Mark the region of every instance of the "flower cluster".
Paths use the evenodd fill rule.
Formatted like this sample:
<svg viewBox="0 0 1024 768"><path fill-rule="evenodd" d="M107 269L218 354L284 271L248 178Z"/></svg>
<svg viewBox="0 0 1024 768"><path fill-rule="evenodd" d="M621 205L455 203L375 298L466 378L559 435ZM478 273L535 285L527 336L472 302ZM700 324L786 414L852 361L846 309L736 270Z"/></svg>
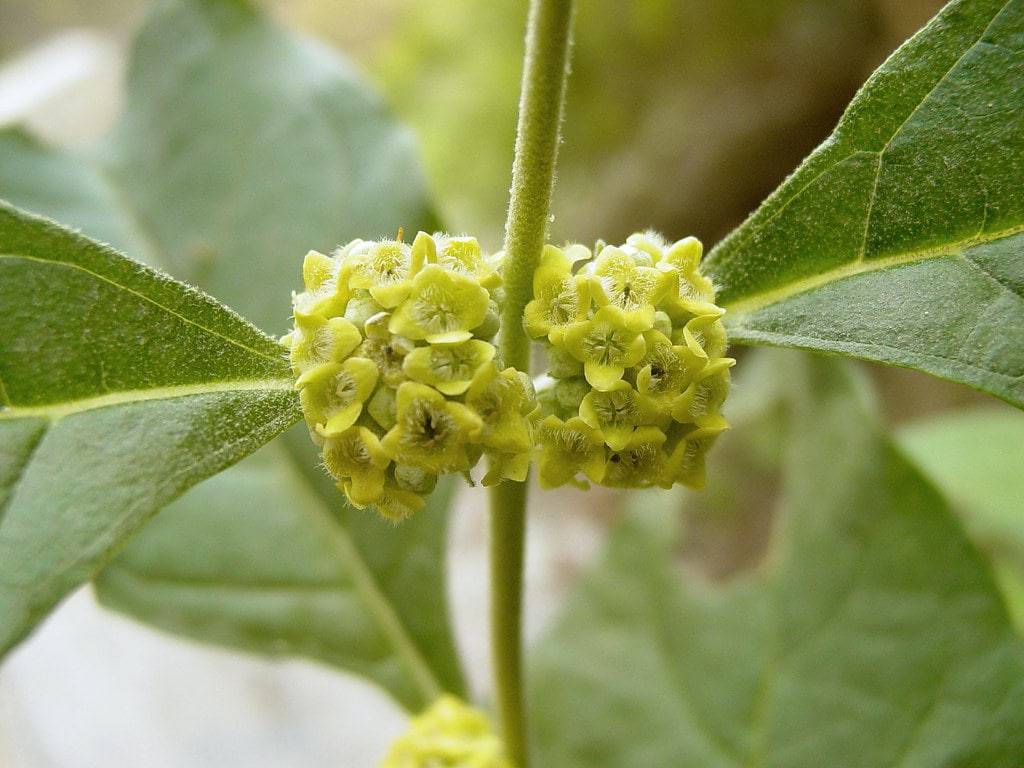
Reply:
<svg viewBox="0 0 1024 768"><path fill-rule="evenodd" d="M412 719L409 730L395 742L379 768L513 768L506 755L502 742L494 733L486 716L451 695L444 695L422 714Z"/></svg>
<svg viewBox="0 0 1024 768"><path fill-rule="evenodd" d="M595 258L585 246L546 247L534 276L533 296L524 313L524 328L530 337L545 340L548 359L547 381L537 389L544 418L537 432L540 445L539 478L542 486L553 487L568 483L582 484L579 474L595 483L616 487L671 487L675 482L698 488L704 484L704 453L727 425L720 412L729 388L729 369L735 361L725 356L726 337L712 282L699 271L703 245L693 236L670 245L653 233L631 235L622 246L597 245Z"/></svg>
<svg viewBox="0 0 1024 768"><path fill-rule="evenodd" d="M293 296L294 330L284 337L305 417L314 441L322 448L323 463L353 506L374 506L383 516L397 520L420 508L441 473L470 471L485 453L491 464L483 483L525 479L534 442L533 423L537 407L531 381L514 369L500 369L492 340L498 328L498 302L502 292L497 258L486 258L475 238L420 233L410 245L398 239L375 242L354 240L330 256L310 251L303 264L304 291Z"/></svg>

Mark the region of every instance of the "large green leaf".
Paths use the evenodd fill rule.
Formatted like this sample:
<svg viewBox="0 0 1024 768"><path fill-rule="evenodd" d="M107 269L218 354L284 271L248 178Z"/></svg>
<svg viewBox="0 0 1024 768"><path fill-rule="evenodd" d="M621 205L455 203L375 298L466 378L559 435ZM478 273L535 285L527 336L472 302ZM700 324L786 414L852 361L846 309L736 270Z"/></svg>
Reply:
<svg viewBox="0 0 1024 768"><path fill-rule="evenodd" d="M297 284L302 255L310 248L328 249L355 236L370 239L433 224L424 182L409 133L394 122L379 99L340 57L313 42L290 34L268 21L249 0L166 0L160 3L135 40L129 68L126 113L100 154L104 165L154 242L166 270L195 282L268 331L282 330L289 318L289 290Z"/></svg>
<svg viewBox="0 0 1024 768"><path fill-rule="evenodd" d="M937 487L942 489L960 514L972 536L990 556L1005 599L1019 629L1024 629L1024 473L1024 414L1007 409L975 408L917 421L903 427L898 434L899 443Z"/></svg>
<svg viewBox="0 0 1024 768"><path fill-rule="evenodd" d="M956 0L883 64L854 99L835 131L757 211L708 256L707 269L720 286L731 338L734 342L788 346L846 354L922 370L976 387L1024 408L1024 120L1024 0Z"/></svg>
<svg viewBox="0 0 1024 768"><path fill-rule="evenodd" d="M349 669L380 684L406 706L419 710L445 689L461 686L458 669L449 651L444 604L435 599L444 592L443 570L433 566L444 561L443 538L433 535L433 529L444 530L451 485L433 495L428 506L400 527L371 516L372 524L347 528L334 514L339 504L327 505L275 446L269 446L233 471L212 479L194 499L189 496L154 520L95 584L101 602L168 630L264 654L305 656ZM368 512L348 511L348 515L368 516Z"/></svg>
<svg viewBox="0 0 1024 768"><path fill-rule="evenodd" d="M543 765L619 767L665 765L873 768L877 766L1011 768L1024 761L1024 648L1013 632L991 577L942 499L881 432L846 370L827 360L793 357L782 360L793 396L786 424L787 454L780 528L764 568L723 585L683 576L676 564L678 496L651 493L635 497L633 512L613 538L608 553L535 653L532 680L536 735Z"/></svg>
<svg viewBox="0 0 1024 768"><path fill-rule="evenodd" d="M288 370L273 341L209 298L89 240L0 203L0 317L5 318L0 351L0 655L12 647L69 591L95 574L150 515L192 485L249 454L299 418Z"/></svg>
<svg viewBox="0 0 1024 768"><path fill-rule="evenodd" d="M965 516L968 526L977 539L988 547L1016 549L1024 563L1024 414L1000 408L976 408L914 422L901 429L898 435L901 446Z"/></svg>
<svg viewBox="0 0 1024 768"><path fill-rule="evenodd" d="M376 97L339 57L314 43L279 30L242 0L179 0L163 3L144 25L134 50L125 117L100 152L85 157L47 150L18 133L0 148L0 194L144 254L146 258L216 293L267 329L282 328L288 321L291 289L300 282L301 258L309 247L326 249L355 237L371 237L435 225L408 133L393 122ZM417 709L439 688L461 693L465 689L448 622L444 583L444 554L448 493L440 493L427 509L397 528L383 523L370 512L345 509L340 494L317 467L320 459L301 426L257 455L195 489L163 511L100 583L100 596L109 605L161 626L193 637L265 653L302 654L357 672L387 687L403 705ZM295 540L282 544L282 530Z"/></svg>
<svg viewBox="0 0 1024 768"><path fill-rule="evenodd" d="M118 188L114 186L101 166L79 155L49 148L20 128L0 129L0 197L25 210L43 214L65 226L81 230L91 238L157 267L163 267L154 258L148 243L122 202Z"/></svg>

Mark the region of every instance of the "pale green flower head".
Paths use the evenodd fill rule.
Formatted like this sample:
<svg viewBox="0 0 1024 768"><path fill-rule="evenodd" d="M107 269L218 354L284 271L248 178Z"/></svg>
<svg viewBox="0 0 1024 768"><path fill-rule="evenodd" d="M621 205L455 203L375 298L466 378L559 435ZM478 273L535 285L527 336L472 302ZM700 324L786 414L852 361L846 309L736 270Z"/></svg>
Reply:
<svg viewBox="0 0 1024 768"><path fill-rule="evenodd" d="M427 264L414 278L409 296L395 311L390 320L389 328L392 333L416 340L424 340L430 343L455 343L472 338L474 329L483 323L487 316L489 297L488 291L472 278L448 271L438 264Z"/></svg>
<svg viewBox="0 0 1024 768"><path fill-rule="evenodd" d="M451 695L443 695L423 713L412 719L408 731L393 743L380 768L513 768L502 743L484 714Z"/></svg>
<svg viewBox="0 0 1024 768"><path fill-rule="evenodd" d="M585 379L596 389L607 390L617 381L621 379L626 368L634 365L642 359L646 350L646 345L642 334L627 324L622 314L616 308L606 306L597 311L592 319L573 324L565 330L560 344L575 357L583 363Z"/></svg>
<svg viewBox="0 0 1024 768"><path fill-rule="evenodd" d="M429 386L413 382L405 382L397 390L397 422L382 439L382 444L391 459L397 463L416 466L435 473L469 470L471 463L466 449L483 425L480 417L464 404L447 400L443 394Z"/></svg>
<svg viewBox="0 0 1024 768"><path fill-rule="evenodd" d="M498 331L503 293L497 266L501 257L487 257L476 238L419 233L411 245L404 243L400 230L397 239L374 242L355 240L328 257L311 251L303 264L304 292L296 297L295 326L281 341L288 352L310 434L323 453L323 465L353 506L372 506L388 520L397 521L420 509L442 473L457 472L467 476L481 458L488 456L487 482L526 478L532 450L536 403L530 381L512 369L499 372L494 362L496 347L489 341Z"/></svg>
<svg viewBox="0 0 1024 768"><path fill-rule="evenodd" d="M671 486L675 482L692 485L703 480L696 447L679 448L686 434L705 451L714 439L689 434L712 419L719 419L729 386L728 368L735 362L725 356L727 341L721 318L725 311L714 304L715 285L699 271L703 249L697 238L685 238L671 244L655 232L634 233L622 245L595 244L596 257L576 266L556 249L546 250L534 278L533 301L528 305L523 323L529 334L545 343L549 365L547 375L538 379L538 399L546 428L538 433L546 486L576 479L580 463L557 453L549 445L557 434L577 445L585 445L584 436L601 437L602 451L587 455L591 462L599 452L605 464L599 484L621 487ZM685 468L669 473L670 459L692 455ZM576 294L565 292L582 280L586 286ZM566 429L583 423L592 433Z"/></svg>
<svg viewBox="0 0 1024 768"><path fill-rule="evenodd" d="M495 347L490 343L477 339L471 339L455 344L433 344L413 349L403 360L403 369L408 378L434 387L445 395L461 395L466 391L477 372L488 366L495 354Z"/></svg>

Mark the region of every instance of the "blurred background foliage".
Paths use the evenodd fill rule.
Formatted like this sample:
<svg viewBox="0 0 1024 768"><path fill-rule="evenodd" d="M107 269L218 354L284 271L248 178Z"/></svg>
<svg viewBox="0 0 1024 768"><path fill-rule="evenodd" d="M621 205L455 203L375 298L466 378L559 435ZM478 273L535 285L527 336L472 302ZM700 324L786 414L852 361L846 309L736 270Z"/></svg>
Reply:
<svg viewBox="0 0 1024 768"><path fill-rule="evenodd" d="M859 85L881 60L940 7L939 0L744 0L706 3L699 0L589 0L576 30L574 60L552 232L553 240L621 239L640 223L671 234L694 233L710 245L741 221L830 130ZM285 22L345 51L380 86L396 113L416 131L445 223L451 230L475 232L495 247L499 243L510 172L526 2L380 0L372 4L355 0L279 0L263 3ZM0 56L7 57L59 29L93 27L127 39L146 5L138 0L55 1L6 0L0 38Z"/></svg>

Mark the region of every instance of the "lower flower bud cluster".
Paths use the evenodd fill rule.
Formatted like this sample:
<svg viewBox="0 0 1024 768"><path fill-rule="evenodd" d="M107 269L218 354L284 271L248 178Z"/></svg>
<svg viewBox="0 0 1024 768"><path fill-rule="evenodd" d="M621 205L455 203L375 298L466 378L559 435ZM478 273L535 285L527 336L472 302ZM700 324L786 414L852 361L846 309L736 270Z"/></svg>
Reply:
<svg viewBox="0 0 1024 768"><path fill-rule="evenodd" d="M539 481L545 487L591 482L614 487L670 487L677 483L697 488L704 486L704 454L728 424L720 413L729 388L729 370L735 361L725 356L726 336L712 282L699 272L703 245L692 236L670 245L654 233L637 233L620 246L597 245L595 257L585 246L546 247L534 276L532 301L526 307L523 324L528 335L544 342L548 358L548 371L538 391L543 417L536 434L540 445Z"/></svg>
<svg viewBox="0 0 1024 768"><path fill-rule="evenodd" d="M454 696L444 695L423 713L413 718L408 731L393 743L379 768L512 768L512 763L506 756L503 744L493 730L486 716Z"/></svg>
<svg viewBox="0 0 1024 768"><path fill-rule="evenodd" d="M323 463L351 503L357 507L374 506L383 516L399 520L422 506L440 474L452 472L468 473L485 454L491 467L483 480L486 485L506 479L526 479L537 407L531 380L514 369L500 369L492 340L498 329L498 305L502 291L497 259L485 256L474 238L419 233L410 246L400 239L376 242L353 240L330 256L310 251L303 264L304 291L293 296L294 330L281 340L288 352L306 422L314 440L322 449Z"/></svg>

